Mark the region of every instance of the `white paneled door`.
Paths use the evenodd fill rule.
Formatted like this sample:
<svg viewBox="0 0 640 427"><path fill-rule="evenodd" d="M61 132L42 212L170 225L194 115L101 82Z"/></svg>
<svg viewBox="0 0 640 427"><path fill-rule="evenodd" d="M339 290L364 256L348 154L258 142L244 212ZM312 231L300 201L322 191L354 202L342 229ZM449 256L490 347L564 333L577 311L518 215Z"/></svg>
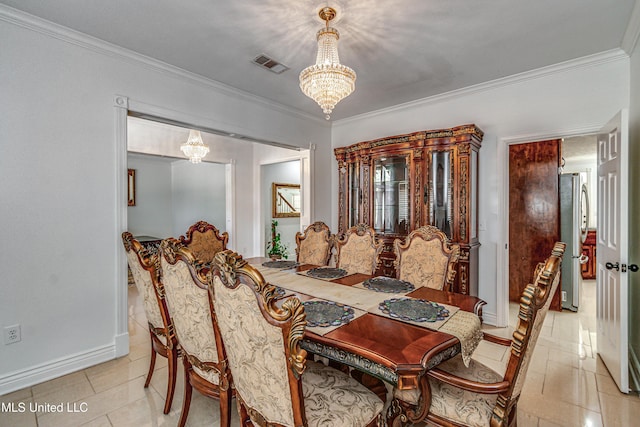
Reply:
<svg viewBox="0 0 640 427"><path fill-rule="evenodd" d="M625 393L629 393L628 374L628 275L627 271L628 255L628 110L622 110L606 125L598 136L598 167L597 272L597 345L598 353L621 391Z"/></svg>

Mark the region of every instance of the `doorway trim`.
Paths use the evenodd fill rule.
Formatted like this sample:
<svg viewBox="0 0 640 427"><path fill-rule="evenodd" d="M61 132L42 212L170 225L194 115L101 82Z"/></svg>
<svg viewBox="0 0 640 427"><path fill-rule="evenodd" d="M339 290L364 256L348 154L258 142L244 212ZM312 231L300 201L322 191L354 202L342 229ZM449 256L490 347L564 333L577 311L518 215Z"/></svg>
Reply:
<svg viewBox="0 0 640 427"><path fill-rule="evenodd" d="M582 128L567 128L516 136L510 136L499 138L497 146L497 158L500 159L497 166L498 180L502 188L499 194L498 204L499 208L499 216L501 225L496 257L497 264L496 269L497 282L496 291L496 327L508 327L509 317L509 299L508 295L509 287L509 226L508 222L509 214L509 146L522 143L572 137L598 133L604 124L591 124Z"/></svg>

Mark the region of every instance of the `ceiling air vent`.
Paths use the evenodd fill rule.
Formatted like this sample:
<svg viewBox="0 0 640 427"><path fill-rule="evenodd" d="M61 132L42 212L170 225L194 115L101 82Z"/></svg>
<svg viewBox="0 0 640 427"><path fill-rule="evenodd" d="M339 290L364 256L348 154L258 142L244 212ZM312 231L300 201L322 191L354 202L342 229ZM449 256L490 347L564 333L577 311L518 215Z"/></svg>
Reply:
<svg viewBox="0 0 640 427"><path fill-rule="evenodd" d="M279 74L289 69L288 67L276 61L269 57L264 54L262 54L254 58L252 62L277 74Z"/></svg>

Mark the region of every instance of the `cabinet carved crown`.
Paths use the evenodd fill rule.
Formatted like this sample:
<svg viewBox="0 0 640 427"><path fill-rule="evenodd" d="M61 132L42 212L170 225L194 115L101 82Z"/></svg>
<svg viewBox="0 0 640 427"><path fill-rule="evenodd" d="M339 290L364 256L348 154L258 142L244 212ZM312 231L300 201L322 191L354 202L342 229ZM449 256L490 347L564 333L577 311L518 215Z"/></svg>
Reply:
<svg viewBox="0 0 640 427"><path fill-rule="evenodd" d="M453 288L454 292L477 295L478 267L478 177L478 154L484 133L472 123L448 129L430 130L360 142L349 146L336 148L334 152L338 163L339 179L338 197L339 233L343 233L350 227L362 222L372 226L384 244L378 275L395 276L392 247L394 239L404 239L408 233L424 225L434 225L446 234L450 241L460 245L460 256Z"/></svg>

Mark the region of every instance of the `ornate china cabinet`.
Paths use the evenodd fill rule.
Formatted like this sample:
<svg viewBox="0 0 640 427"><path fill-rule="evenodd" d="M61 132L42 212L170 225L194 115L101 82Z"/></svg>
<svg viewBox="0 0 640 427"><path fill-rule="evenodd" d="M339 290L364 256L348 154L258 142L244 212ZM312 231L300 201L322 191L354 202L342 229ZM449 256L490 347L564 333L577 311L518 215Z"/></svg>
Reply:
<svg viewBox="0 0 640 427"><path fill-rule="evenodd" d="M334 153L338 162L339 184L338 203L339 233L343 233L350 227L361 222L371 225L384 243L378 274L395 276L393 245L394 238L404 239L409 232L423 225L435 225L447 235L452 242L460 245L460 259L453 288L454 292L477 295L478 271L478 251L480 244L478 240L478 153L484 133L473 124L446 129L424 131L361 142L345 147L335 148Z"/></svg>

